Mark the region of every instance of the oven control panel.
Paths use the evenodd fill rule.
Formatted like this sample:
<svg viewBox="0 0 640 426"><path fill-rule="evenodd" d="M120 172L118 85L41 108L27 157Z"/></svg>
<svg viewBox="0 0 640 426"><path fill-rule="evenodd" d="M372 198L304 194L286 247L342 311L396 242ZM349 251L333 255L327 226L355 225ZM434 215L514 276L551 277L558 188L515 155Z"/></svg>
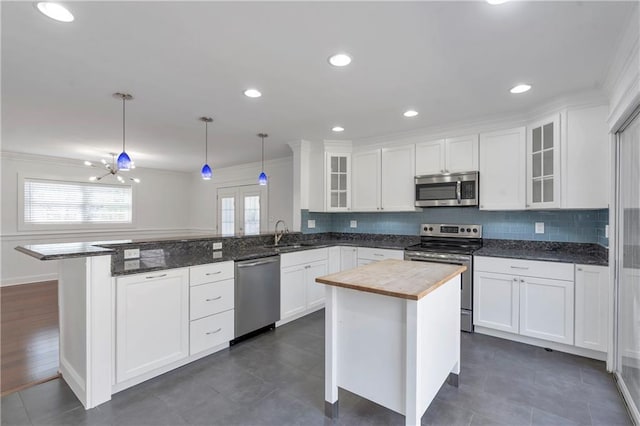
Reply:
<svg viewBox="0 0 640 426"><path fill-rule="evenodd" d="M482 238L482 225L474 224L421 224L420 236L443 237L475 238Z"/></svg>

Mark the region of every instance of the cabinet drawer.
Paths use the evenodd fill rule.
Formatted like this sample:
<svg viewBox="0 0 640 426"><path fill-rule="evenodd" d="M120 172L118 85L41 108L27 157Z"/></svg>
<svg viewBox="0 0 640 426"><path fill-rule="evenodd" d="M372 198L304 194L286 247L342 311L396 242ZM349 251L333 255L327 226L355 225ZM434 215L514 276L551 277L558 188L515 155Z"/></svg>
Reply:
<svg viewBox="0 0 640 426"><path fill-rule="evenodd" d="M306 250L294 253L282 254L280 262L281 268L302 264L305 264L328 259L328 248L322 248L320 249Z"/></svg>
<svg viewBox="0 0 640 426"><path fill-rule="evenodd" d="M220 281L234 278L234 261L229 261L227 262L222 262L190 267L190 284L191 286Z"/></svg>
<svg viewBox="0 0 640 426"><path fill-rule="evenodd" d="M196 286L192 286L190 290L190 319L194 320L225 311L234 308L234 279Z"/></svg>
<svg viewBox="0 0 640 426"><path fill-rule="evenodd" d="M574 281L574 265L569 263L535 261L516 259L490 257L474 256L474 270L478 271L507 274L522 276L538 277L569 281Z"/></svg>
<svg viewBox="0 0 640 426"><path fill-rule="evenodd" d="M377 260L394 259L398 259L402 260L404 257L404 251L402 250L384 249L363 247L359 247L357 255L358 259L365 259L379 261Z"/></svg>
<svg viewBox="0 0 640 426"><path fill-rule="evenodd" d="M234 335L234 309L190 322L190 356L221 344L226 343L233 339Z"/></svg>

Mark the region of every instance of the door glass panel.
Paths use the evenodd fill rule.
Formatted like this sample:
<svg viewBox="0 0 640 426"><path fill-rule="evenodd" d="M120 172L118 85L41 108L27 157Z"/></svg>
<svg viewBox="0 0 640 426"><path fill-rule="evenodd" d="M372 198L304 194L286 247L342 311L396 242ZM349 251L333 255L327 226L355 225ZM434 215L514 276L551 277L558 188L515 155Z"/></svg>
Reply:
<svg viewBox="0 0 640 426"><path fill-rule="evenodd" d="M340 207L346 207L346 192L341 192L340 191L339 196Z"/></svg>
<svg viewBox="0 0 640 426"><path fill-rule="evenodd" d="M331 201L330 203L331 207L338 207L338 193L336 192L331 192Z"/></svg>
<svg viewBox="0 0 640 426"><path fill-rule="evenodd" d="M544 176L548 176L553 175L554 158L553 157L553 150L548 150L543 152L543 174ZM534 168L535 170L535 165Z"/></svg>
<svg viewBox="0 0 640 426"><path fill-rule="evenodd" d="M339 189L342 191L346 191L346 188L347 178L345 174L341 174L340 176L339 174Z"/></svg>
<svg viewBox="0 0 640 426"><path fill-rule="evenodd" d="M533 141L532 146L532 150L533 152L537 152L541 150L541 145L542 147L541 140L541 128L539 127L533 129L532 136Z"/></svg>
<svg viewBox="0 0 640 426"><path fill-rule="evenodd" d="M339 175L337 174L332 173L331 176L331 190L337 190L339 187L338 181L339 179Z"/></svg>
<svg viewBox="0 0 640 426"><path fill-rule="evenodd" d="M553 183L553 178L548 178L543 180L543 202L551 202L554 200Z"/></svg>
<svg viewBox="0 0 640 426"><path fill-rule="evenodd" d="M339 171L338 162L338 157L332 156L331 159L331 172L334 173Z"/></svg>
<svg viewBox="0 0 640 426"><path fill-rule="evenodd" d="M533 202L541 202L542 200L542 181L538 180L534 181L533 182L533 191L532 196Z"/></svg>
<svg viewBox="0 0 640 426"><path fill-rule="evenodd" d="M345 157L339 157L339 165L340 163L339 171L344 173L345 172L347 171L346 160L348 159Z"/></svg>
<svg viewBox="0 0 640 426"><path fill-rule="evenodd" d="M260 233L260 195L253 195L251 196L244 196L244 231L245 235L254 235Z"/></svg>
<svg viewBox="0 0 640 426"><path fill-rule="evenodd" d="M235 223L234 219L235 215L235 197L223 197L220 199L221 207L221 235L235 235Z"/></svg>
<svg viewBox="0 0 640 426"><path fill-rule="evenodd" d="M543 126L543 148L545 149L552 148L554 144L553 137L553 123L549 123Z"/></svg>
<svg viewBox="0 0 640 426"><path fill-rule="evenodd" d="M534 155L533 153L532 170L532 175L534 178L539 177L541 176L542 164L542 154L540 153L535 153Z"/></svg>
<svg viewBox="0 0 640 426"><path fill-rule="evenodd" d="M631 406L640 407L640 184L640 166L640 118L636 118L619 136L618 179L619 195L616 203L618 212L618 229L617 272L618 279L617 292L618 303L617 320L618 324L616 344L617 348L616 372L629 391L631 401L627 401Z"/></svg>

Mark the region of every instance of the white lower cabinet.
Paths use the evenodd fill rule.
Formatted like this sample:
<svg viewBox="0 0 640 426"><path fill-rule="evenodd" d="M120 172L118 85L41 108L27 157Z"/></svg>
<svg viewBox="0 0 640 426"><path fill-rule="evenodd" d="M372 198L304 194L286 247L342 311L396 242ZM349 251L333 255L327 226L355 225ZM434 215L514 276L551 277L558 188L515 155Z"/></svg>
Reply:
<svg viewBox="0 0 640 426"><path fill-rule="evenodd" d="M358 251L358 247L340 247L340 271L342 271L354 268L357 266Z"/></svg>
<svg viewBox="0 0 640 426"><path fill-rule="evenodd" d="M576 265L575 278L575 346L600 351L607 351L609 315L609 272L608 267L589 265Z"/></svg>
<svg viewBox="0 0 640 426"><path fill-rule="evenodd" d="M474 279L474 325L487 327L508 332L519 333L519 307L520 300L519 291L520 287L518 277L504 274L485 272L475 272Z"/></svg>
<svg viewBox="0 0 640 426"><path fill-rule="evenodd" d="M474 325L568 345L574 345L574 282L573 265L554 262L529 261L517 259L474 257Z"/></svg>
<svg viewBox="0 0 640 426"><path fill-rule="evenodd" d="M220 345L228 342L234 338L234 310L228 310L223 312L205 317L191 322L190 327L190 352L192 355Z"/></svg>
<svg viewBox="0 0 640 426"><path fill-rule="evenodd" d="M363 247L359 247L357 250L357 266L362 266L371 263L387 259L397 259L401 260L404 259L404 250L386 249Z"/></svg>
<svg viewBox="0 0 640 426"><path fill-rule="evenodd" d="M328 274L328 248L322 248L281 255L281 321L285 321L306 312L310 312L324 305L325 297L325 285L314 282L316 278Z"/></svg>
<svg viewBox="0 0 640 426"><path fill-rule="evenodd" d="M116 279L116 382L122 382L182 359L189 355L189 269L181 268L153 273L133 275Z"/></svg>
<svg viewBox="0 0 640 426"><path fill-rule="evenodd" d="M520 328L519 333L522 335L570 345L574 344L574 282L568 281L529 277L520 277Z"/></svg>

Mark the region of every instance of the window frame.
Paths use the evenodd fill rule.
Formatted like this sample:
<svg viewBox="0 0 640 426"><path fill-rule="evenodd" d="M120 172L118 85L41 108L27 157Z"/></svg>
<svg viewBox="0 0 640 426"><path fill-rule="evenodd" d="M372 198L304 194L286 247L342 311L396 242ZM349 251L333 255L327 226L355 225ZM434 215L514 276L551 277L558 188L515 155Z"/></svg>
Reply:
<svg viewBox="0 0 640 426"><path fill-rule="evenodd" d="M134 185L125 184L88 182L84 180L69 178L64 178L40 175L24 175L19 173L17 181L17 231L64 231L107 231L117 229L131 229L136 228L137 217L136 208L137 191ZM25 222L25 182L29 180L34 180L54 182L65 184L79 184L89 186L110 186L131 187L131 222L127 223L102 222L82 223L35 223Z"/></svg>

